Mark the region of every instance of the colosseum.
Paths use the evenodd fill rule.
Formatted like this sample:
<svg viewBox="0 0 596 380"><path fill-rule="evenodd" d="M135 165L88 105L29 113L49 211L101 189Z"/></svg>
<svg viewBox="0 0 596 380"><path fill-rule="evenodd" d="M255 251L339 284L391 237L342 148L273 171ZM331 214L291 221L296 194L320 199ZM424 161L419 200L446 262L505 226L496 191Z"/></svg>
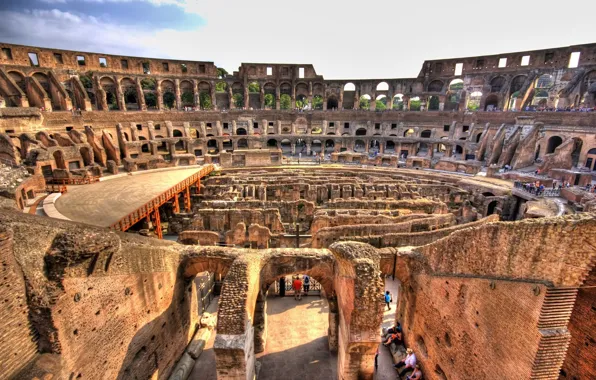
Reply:
<svg viewBox="0 0 596 380"><path fill-rule="evenodd" d="M326 80L311 64L243 63L231 75L211 62L121 56L0 43L0 229L1 281L0 377L10 379L204 379L208 380L335 379L393 379L408 372L410 349L425 380L477 379L596 380L596 44L483 56L424 61L416 78Z"/></svg>

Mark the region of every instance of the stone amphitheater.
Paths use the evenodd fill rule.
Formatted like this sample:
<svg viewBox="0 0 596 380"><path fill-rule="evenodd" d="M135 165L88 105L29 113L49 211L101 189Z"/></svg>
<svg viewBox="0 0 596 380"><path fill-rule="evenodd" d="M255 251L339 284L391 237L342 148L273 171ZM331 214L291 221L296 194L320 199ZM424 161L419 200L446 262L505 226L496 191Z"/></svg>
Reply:
<svg viewBox="0 0 596 380"><path fill-rule="evenodd" d="M426 379L596 379L596 110L596 44L487 56L425 61L417 78L327 80L311 65L242 63L233 74L224 74L212 63L79 52L0 43L0 231L1 281L0 377L13 379L305 379L395 379L393 363L403 359L405 347L413 349ZM292 287L285 284L295 275L312 277L313 284L306 300L291 303ZM404 346L382 347L382 328L401 322ZM384 291L392 292L394 308L385 312Z"/></svg>

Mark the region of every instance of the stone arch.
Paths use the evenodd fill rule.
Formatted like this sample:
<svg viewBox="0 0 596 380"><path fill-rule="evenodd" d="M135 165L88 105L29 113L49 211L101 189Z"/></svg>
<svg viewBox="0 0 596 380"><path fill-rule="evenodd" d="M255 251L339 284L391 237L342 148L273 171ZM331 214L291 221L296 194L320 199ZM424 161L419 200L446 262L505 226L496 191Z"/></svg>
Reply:
<svg viewBox="0 0 596 380"><path fill-rule="evenodd" d="M120 85L121 89L124 99L125 105L127 110L138 110L141 108L139 98L138 100L138 95L136 82L132 79L128 77L125 77L120 80Z"/></svg>
<svg viewBox="0 0 596 380"><path fill-rule="evenodd" d="M499 104L499 99L497 95L493 94L492 94L488 96L485 101L485 105L484 110L488 111L493 109L497 109Z"/></svg>
<svg viewBox="0 0 596 380"><path fill-rule="evenodd" d="M367 131L366 128L359 128L355 131L355 135L358 136L365 136L367 135Z"/></svg>
<svg viewBox="0 0 596 380"><path fill-rule="evenodd" d="M427 88L427 91L430 92L442 92L442 91L444 84L442 81L438 80L434 80L430 82Z"/></svg>
<svg viewBox="0 0 596 380"><path fill-rule="evenodd" d="M275 139L271 139L267 140L267 147L270 148L279 148L278 143L279 142Z"/></svg>
<svg viewBox="0 0 596 380"><path fill-rule="evenodd" d="M551 136L548 140L546 154L554 153L555 149L563 143L563 139L559 136Z"/></svg>
<svg viewBox="0 0 596 380"><path fill-rule="evenodd" d="M337 97L334 95L330 95L327 99L327 109L334 110L332 109L337 109L339 104L338 103Z"/></svg>
<svg viewBox="0 0 596 380"><path fill-rule="evenodd" d="M491 89L491 93L499 93L504 88L506 83L506 79L502 76L498 76L494 78L493 78L490 83Z"/></svg>
<svg viewBox="0 0 596 380"><path fill-rule="evenodd" d="M379 82L376 86L376 91L387 91L389 90L389 86L387 82L383 81L381 82Z"/></svg>
<svg viewBox="0 0 596 380"><path fill-rule="evenodd" d="M485 215L488 216L497 213L497 206L499 205L499 201L497 200L493 200L487 204L486 213Z"/></svg>
<svg viewBox="0 0 596 380"><path fill-rule="evenodd" d="M328 153L333 152L335 148L335 144L334 140L330 139L326 139L328 140L325 140L325 152Z"/></svg>
<svg viewBox="0 0 596 380"><path fill-rule="evenodd" d="M420 133L420 137L423 138L431 138L432 132L431 130L427 129L428 130L424 130Z"/></svg>
<svg viewBox="0 0 596 380"><path fill-rule="evenodd" d="M355 140L354 145L354 152L364 152L366 147L366 143L362 140L358 139L359 140Z"/></svg>

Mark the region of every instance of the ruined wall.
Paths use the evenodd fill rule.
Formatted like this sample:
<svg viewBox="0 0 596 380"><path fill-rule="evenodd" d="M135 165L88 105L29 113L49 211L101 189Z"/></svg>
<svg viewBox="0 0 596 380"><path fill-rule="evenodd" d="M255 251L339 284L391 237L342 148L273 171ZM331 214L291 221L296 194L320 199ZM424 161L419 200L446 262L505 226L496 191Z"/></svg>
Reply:
<svg viewBox="0 0 596 380"><path fill-rule="evenodd" d="M22 271L14 256L14 239L12 231L4 226L0 226L0 261L3 265L0 269L0 296L3 301L0 307L1 332L0 339L0 357L2 357L2 364L0 368L0 378L10 378L16 374L37 356L37 347L35 333L29 322L29 311L25 289L25 283Z"/></svg>
<svg viewBox="0 0 596 380"><path fill-rule="evenodd" d="M567 379L579 379L579 380L596 378L596 348L596 269L592 269L588 277L579 290L571 319L569 323L569 331L571 335L570 345L563 366L562 378Z"/></svg>
<svg viewBox="0 0 596 380"><path fill-rule="evenodd" d="M193 283L181 281L178 275L179 252L172 249L173 243L114 233L50 219L6 212L2 210L0 223L9 227L14 232L14 241L25 242L14 245L14 253L20 266L24 268L33 328L36 332L38 348L41 352L55 354L53 367L25 361L31 357L26 346L21 345L23 356L19 359L30 366L27 373L52 373L55 378L69 378L73 377L126 379L132 376L166 378L191 337L197 318L197 298ZM25 332L18 337L31 339Z"/></svg>
<svg viewBox="0 0 596 380"><path fill-rule="evenodd" d="M399 297L407 298L407 305L400 299L397 318L406 324L405 334L406 346L413 348L421 362L426 379L529 379L540 337L536 327L544 296L544 285L540 285L541 293L534 292L535 284L486 279L440 276L418 275L411 288L405 287Z"/></svg>

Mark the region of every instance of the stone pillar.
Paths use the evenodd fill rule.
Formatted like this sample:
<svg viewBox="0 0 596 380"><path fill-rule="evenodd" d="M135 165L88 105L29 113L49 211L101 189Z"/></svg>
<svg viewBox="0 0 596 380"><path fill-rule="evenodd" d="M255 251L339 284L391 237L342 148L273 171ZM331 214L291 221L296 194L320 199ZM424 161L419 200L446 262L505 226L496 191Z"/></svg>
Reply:
<svg viewBox="0 0 596 380"><path fill-rule="evenodd" d="M308 101L308 108L311 109L312 109L312 101L313 95L312 82L309 82L309 86Z"/></svg>
<svg viewBox="0 0 596 380"><path fill-rule="evenodd" d="M275 108L276 110L280 110L280 96L281 96L280 92L280 88L278 85L276 88L275 99L276 97Z"/></svg>
<svg viewBox="0 0 596 380"><path fill-rule="evenodd" d="M291 151L292 155L295 155L296 151L296 144L297 143L293 142L291 144Z"/></svg>
<svg viewBox="0 0 596 380"><path fill-rule="evenodd" d="M395 96L391 93L388 93L387 96L387 100L386 109L391 110L389 109L393 109L393 96Z"/></svg>
<svg viewBox="0 0 596 380"><path fill-rule="evenodd" d="M137 76L136 81L136 90L138 101L138 105L139 103L140 110L145 111L147 110L146 102L145 101L144 94L140 80Z"/></svg>
<svg viewBox="0 0 596 380"><path fill-rule="evenodd" d="M246 83L244 86L244 91L243 95L244 99L244 109L248 109L250 105L249 98L250 94L249 96L248 86Z"/></svg>
<svg viewBox="0 0 596 380"><path fill-rule="evenodd" d="M357 87L355 87L354 96L354 104L353 108L355 109L359 109L360 107L360 101L359 88Z"/></svg>
<svg viewBox="0 0 596 380"><path fill-rule="evenodd" d="M329 323L328 332L328 345L331 352L338 352L339 336L339 311L336 297L329 297L328 300L329 308L328 319Z"/></svg>
<svg viewBox="0 0 596 380"><path fill-rule="evenodd" d="M372 111L376 110L376 93L377 92L373 91L371 97L370 104L370 108L368 108Z"/></svg>
<svg viewBox="0 0 596 380"><path fill-rule="evenodd" d="M281 133L282 128L281 125L281 120L277 120L276 125L276 129L275 133L278 135L282 134Z"/></svg>
<svg viewBox="0 0 596 380"><path fill-rule="evenodd" d="M193 89L193 107L197 108L195 109L200 109L200 95L198 89L198 82L194 80L192 81Z"/></svg>
<svg viewBox="0 0 596 380"><path fill-rule="evenodd" d="M444 111L444 107L446 99L446 96L439 96L439 111Z"/></svg>
<svg viewBox="0 0 596 380"><path fill-rule="evenodd" d="M296 93L295 84L292 84L291 97L291 105L290 107L292 110L296 108Z"/></svg>
<svg viewBox="0 0 596 380"><path fill-rule="evenodd" d="M217 105L217 101L215 89L215 85L214 83L210 83L210 94L212 106L214 110L216 110L218 109Z"/></svg>
<svg viewBox="0 0 596 380"><path fill-rule="evenodd" d="M157 105L158 110L160 110L160 111L164 109L163 98L162 93L161 86L158 85L156 89Z"/></svg>
<svg viewBox="0 0 596 380"><path fill-rule="evenodd" d="M265 109L265 97L264 86L260 86L260 107L261 109Z"/></svg>
<svg viewBox="0 0 596 380"><path fill-rule="evenodd" d="M306 155L309 156L311 155L311 145L310 143L306 143Z"/></svg>
<svg viewBox="0 0 596 380"><path fill-rule="evenodd" d="M328 122L326 120L322 120L322 129L321 136L326 136L327 134L327 130ZM324 140L323 142L323 151L324 149Z"/></svg>
<svg viewBox="0 0 596 380"><path fill-rule="evenodd" d="M126 104L120 83L120 80L117 78L119 77L115 77L113 78L116 84L116 96L118 104L119 110L126 111Z"/></svg>
<svg viewBox="0 0 596 380"><path fill-rule="evenodd" d="M230 108L230 109L234 109L236 108L233 96L233 94L231 86L228 86L227 91L229 100Z"/></svg>
<svg viewBox="0 0 596 380"><path fill-rule="evenodd" d="M380 141L379 142L379 152L380 154L384 154L385 146L386 142Z"/></svg>
<svg viewBox="0 0 596 380"><path fill-rule="evenodd" d="M180 84L180 80L179 79L175 79L175 91L176 105L176 109L181 111L182 107Z"/></svg>
<svg viewBox="0 0 596 380"><path fill-rule="evenodd" d="M343 105L344 89L345 88L341 87L340 88L338 103L338 109L341 110L343 109Z"/></svg>

